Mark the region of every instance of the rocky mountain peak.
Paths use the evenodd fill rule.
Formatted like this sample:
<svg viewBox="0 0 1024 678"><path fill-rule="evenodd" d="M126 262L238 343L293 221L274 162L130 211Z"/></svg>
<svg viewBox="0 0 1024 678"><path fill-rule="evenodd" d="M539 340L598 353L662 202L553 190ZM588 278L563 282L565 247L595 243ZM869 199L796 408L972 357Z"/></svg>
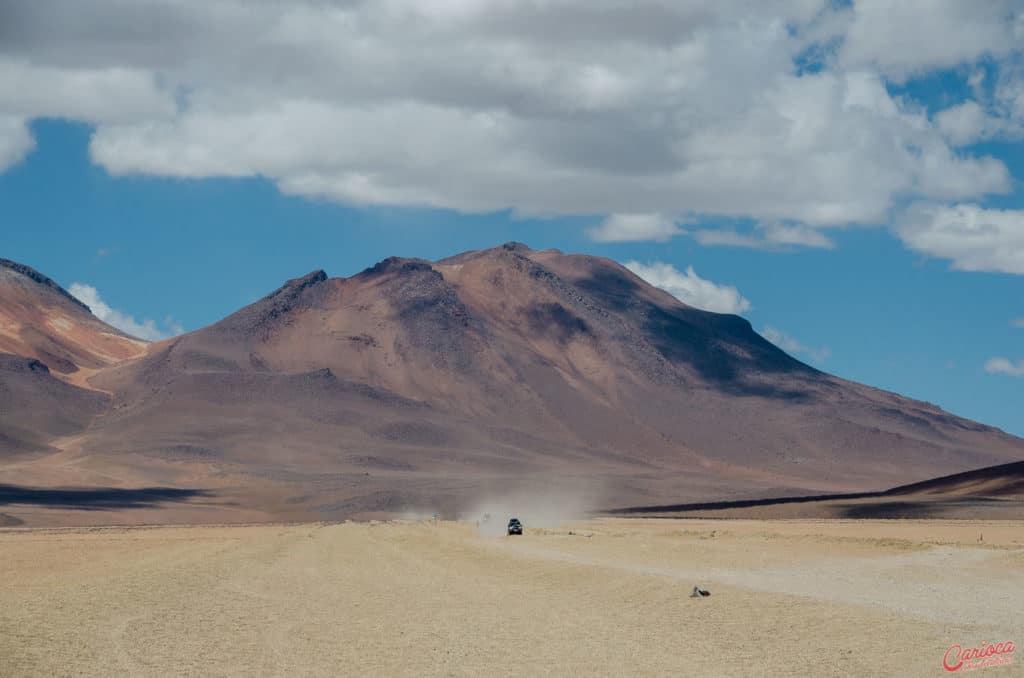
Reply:
<svg viewBox="0 0 1024 678"><path fill-rule="evenodd" d="M0 271L5 270L21 275L51 291L61 296L67 301L88 312L91 313L91 309L85 304L73 296L57 283L49 277L26 265L11 260L0 258Z"/></svg>

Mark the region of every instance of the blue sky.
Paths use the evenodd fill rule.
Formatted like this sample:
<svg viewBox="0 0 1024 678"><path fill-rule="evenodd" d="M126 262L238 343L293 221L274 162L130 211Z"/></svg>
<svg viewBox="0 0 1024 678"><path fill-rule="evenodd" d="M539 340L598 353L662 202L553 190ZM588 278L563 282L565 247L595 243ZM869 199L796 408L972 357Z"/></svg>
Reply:
<svg viewBox="0 0 1024 678"><path fill-rule="evenodd" d="M30 2L11 2L0 39L0 256L21 261L101 301L109 320L156 335L200 328L314 268L345 277L391 255L435 258L510 241L616 258L693 305L740 312L759 330L801 358L837 375L936 403L952 411L1024 435L1024 62L1024 3L1013 0L986 3L934 2L925 16L910 3L781 1L750 7L729 3L634 3L626 15L610 0L542 5L466 2L314 3L241 7L229 0L145 4L127 15L114 0L97 0L46 13Z"/></svg>

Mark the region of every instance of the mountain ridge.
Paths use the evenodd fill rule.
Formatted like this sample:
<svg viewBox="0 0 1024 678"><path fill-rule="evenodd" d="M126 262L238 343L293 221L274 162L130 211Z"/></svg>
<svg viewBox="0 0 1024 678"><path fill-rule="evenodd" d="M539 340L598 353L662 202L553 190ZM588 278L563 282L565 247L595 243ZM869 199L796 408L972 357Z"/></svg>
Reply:
<svg viewBox="0 0 1024 678"><path fill-rule="evenodd" d="M62 296L68 301L78 306L91 314L92 312L89 306L74 296L53 280L31 267L8 259L0 258L0 268L4 268L24 276L37 283L56 292Z"/></svg>

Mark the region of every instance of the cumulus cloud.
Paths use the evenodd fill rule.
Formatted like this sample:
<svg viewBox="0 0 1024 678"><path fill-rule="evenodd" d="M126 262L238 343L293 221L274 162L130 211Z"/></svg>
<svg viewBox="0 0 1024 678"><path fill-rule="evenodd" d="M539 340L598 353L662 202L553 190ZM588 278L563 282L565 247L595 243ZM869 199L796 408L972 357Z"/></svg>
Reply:
<svg viewBox="0 0 1024 678"><path fill-rule="evenodd" d="M433 206L469 211L512 209L525 214L712 215L789 224L763 241L824 247L828 239L814 227L887 222L894 206L906 199L973 200L1011 188L1007 170L999 160L957 150L952 112L941 129L914 101L890 96L886 80L934 68L1004 56L1020 42L1012 2L880 3L858 0L850 9L826 0L790 0L693 2L574 0L556 2L365 0L247 3L240 0L112 0L5 3L0 30L0 112L21 120L43 115L85 120L96 125L90 148L92 160L113 173L184 177L267 176L284 192L352 203ZM677 228L648 215L646 228L633 222L633 238L667 239ZM614 239L630 232L620 216L595 229L596 236ZM0 161L9 164L28 152L23 134L15 151L6 151L0 130ZM796 67L810 53L818 56L817 68Z"/></svg>
<svg viewBox="0 0 1024 678"><path fill-rule="evenodd" d="M1024 136L1024 62L1017 58L1013 63L1005 63L999 70L999 74L993 90L985 85L986 72L980 69L968 77L967 82L973 93L973 97L937 112L932 119L936 127L954 146L963 146L989 140L1008 141L1018 141Z"/></svg>
<svg viewBox="0 0 1024 678"><path fill-rule="evenodd" d="M841 61L848 66L873 66L894 79L901 80L915 73L973 62L984 56L998 58L1016 49L1024 35L1024 10L1017 0L988 0L978 3L959 0L856 0L848 11L849 25L840 55Z"/></svg>
<svg viewBox="0 0 1024 678"><path fill-rule="evenodd" d="M1024 360L1019 360L1015 363L1007 358L998 357L988 360L985 364L985 371L992 374L1001 374L1013 377L1024 377Z"/></svg>
<svg viewBox="0 0 1024 678"><path fill-rule="evenodd" d="M803 355L810 359L814 363L820 364L826 361L831 354L829 348L818 348L808 347L789 335L771 326L767 326L761 332L762 336L785 351L790 353Z"/></svg>
<svg viewBox="0 0 1024 678"><path fill-rule="evenodd" d="M125 122L158 120L174 115L176 108L172 93L159 89L155 74L141 69L116 66L93 69L40 66L0 56L0 110L28 117L63 117L92 122Z"/></svg>
<svg viewBox="0 0 1024 678"><path fill-rule="evenodd" d="M1011 125L1006 121L987 112L977 101L968 100L937 113L934 120L939 130L955 145L964 145L988 139L1011 130Z"/></svg>
<svg viewBox="0 0 1024 678"><path fill-rule="evenodd" d="M20 162L35 147L35 142L26 125L24 119L19 117L0 113L0 172Z"/></svg>
<svg viewBox="0 0 1024 678"><path fill-rule="evenodd" d="M975 204L959 204L951 206L923 203L910 206L897 224L897 232L907 246L922 253L951 260L954 268L969 271L988 271L1024 274L1024 210L987 209Z"/></svg>
<svg viewBox="0 0 1024 678"><path fill-rule="evenodd" d="M150 341L158 341L183 332L183 328L170 318L165 319L166 330L159 328L154 320L146 319L140 322L129 314L112 308L104 302L95 287L76 282L69 287L68 291L76 298L89 306L95 316L104 322L122 331L131 336Z"/></svg>
<svg viewBox="0 0 1024 678"><path fill-rule="evenodd" d="M591 238L600 242L649 241L665 242L674 236L684 232L670 218L656 214L614 214L608 216L601 224L589 231Z"/></svg>
<svg viewBox="0 0 1024 678"><path fill-rule="evenodd" d="M1024 123L1024 65L1018 60L1016 68L1002 69L993 99L993 106L1007 118L1019 126Z"/></svg>
<svg viewBox="0 0 1024 678"><path fill-rule="evenodd" d="M670 264L659 262L645 264L635 261L629 261L624 265L631 271L647 282L671 294L687 305L714 312L738 314L750 310L751 304L735 287L717 284L698 276L691 265L684 271L680 271Z"/></svg>

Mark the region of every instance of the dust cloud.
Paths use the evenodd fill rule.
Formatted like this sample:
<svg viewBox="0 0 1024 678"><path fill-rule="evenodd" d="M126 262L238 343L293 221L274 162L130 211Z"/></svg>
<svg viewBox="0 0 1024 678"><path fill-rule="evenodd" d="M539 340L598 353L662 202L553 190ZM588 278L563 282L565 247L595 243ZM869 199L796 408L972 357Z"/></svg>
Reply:
<svg viewBox="0 0 1024 678"><path fill-rule="evenodd" d="M592 507L584 494L565 493L555 494L521 492L484 498L470 509L458 515L460 520L475 524L482 536L505 536L509 519L513 517L519 518L527 532L532 528L555 528L565 522L584 518Z"/></svg>

